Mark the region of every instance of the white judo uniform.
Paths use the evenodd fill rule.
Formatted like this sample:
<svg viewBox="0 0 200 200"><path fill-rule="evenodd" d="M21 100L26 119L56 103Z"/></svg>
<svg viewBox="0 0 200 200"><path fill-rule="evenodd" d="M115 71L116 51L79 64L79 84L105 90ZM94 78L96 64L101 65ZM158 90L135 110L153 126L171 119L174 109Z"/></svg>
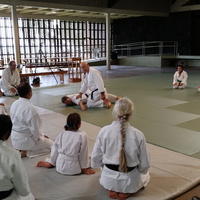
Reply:
<svg viewBox="0 0 200 200"><path fill-rule="evenodd" d="M107 168L104 164L108 164L119 165L119 153L121 145L121 137L120 132L121 126L119 121L115 121L110 125L103 127L99 133L94 146L92 154L91 163L91 168L98 168L103 167L100 179L100 183L104 188L118 192L125 193L133 193L137 192L141 188L146 186L150 180L149 171L150 163L149 154L146 145L146 141L144 136L142 132L135 128L131 126L128 122L125 124L126 130L126 137L125 148L127 163L127 167L135 167L131 172L124 173Z"/></svg>
<svg viewBox="0 0 200 200"><path fill-rule="evenodd" d="M17 151L10 148L6 146L6 142L0 140L0 193L3 191L7 191L13 189L13 191L10 196L9 195L6 199L5 197L4 200L33 200L35 199L31 193L30 190L28 181L28 177L26 173L26 171L23 165L20 154Z"/></svg>
<svg viewBox="0 0 200 200"><path fill-rule="evenodd" d="M178 83L182 83L185 85L183 86L173 86L173 88L185 88L185 87L187 84L188 75L186 71L181 71L183 72L179 75L178 71L176 71L173 77L173 84Z"/></svg>
<svg viewBox="0 0 200 200"><path fill-rule="evenodd" d="M85 132L80 130L76 131L65 131L60 134L56 139L52 147L51 151L51 155L50 159L45 160L55 166L57 171L62 174L71 175L77 174L81 173L81 169L88 168L89 164L88 149L88 145L87 136Z"/></svg>
<svg viewBox="0 0 200 200"><path fill-rule="evenodd" d="M105 92L106 98L107 96L107 94L106 89L105 89L103 80L99 71L95 69L90 67L89 71L90 72L85 74L85 77L81 84L81 87L80 92L83 94L85 94L87 90L90 90L91 92L87 100L87 107L103 107L104 103L102 99L101 98L101 92Z"/></svg>
<svg viewBox="0 0 200 200"><path fill-rule="evenodd" d="M87 98L89 98L84 94L82 94L82 98L75 99L77 98L75 97L79 94L76 93L76 94L65 95L68 97L72 100L73 104L79 105L79 101L80 103L81 99L83 103L86 103L87 102Z"/></svg>
<svg viewBox="0 0 200 200"><path fill-rule="evenodd" d="M54 142L50 139L45 138L42 129L42 121L34 105L28 99L19 97L19 99L14 102L11 106L10 110L10 114L13 125L11 135L12 144L15 149L22 150L26 150L28 156L36 155L38 154L49 153L52 145Z"/></svg>
<svg viewBox="0 0 200 200"><path fill-rule="evenodd" d="M82 100L83 103L86 103L90 94L89 90L86 94L82 94L82 98L75 99L77 98L75 97L79 94L75 94L65 95L70 98L74 104L79 105L80 100ZM110 94L108 92L107 97L110 101L110 102L114 104L115 102L116 104L117 98L116 100L117 96L116 95Z"/></svg>
<svg viewBox="0 0 200 200"><path fill-rule="evenodd" d="M11 72L10 68L5 68L2 73L2 77L1 84L2 89L6 97L7 96L14 96L18 93L17 92L13 93L9 90L11 89L18 86L20 83L20 76L18 71L16 68L13 72L13 75Z"/></svg>

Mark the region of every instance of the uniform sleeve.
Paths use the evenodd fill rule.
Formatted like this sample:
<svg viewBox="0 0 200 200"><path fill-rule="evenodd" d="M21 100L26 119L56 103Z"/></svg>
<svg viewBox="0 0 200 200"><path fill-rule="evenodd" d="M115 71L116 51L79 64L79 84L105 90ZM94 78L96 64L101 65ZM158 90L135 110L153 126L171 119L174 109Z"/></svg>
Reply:
<svg viewBox="0 0 200 200"><path fill-rule="evenodd" d="M81 92L83 94L87 91L88 87L87 77L85 77L83 81L81 83L81 88L79 92ZM87 76L87 75L86 74L86 76Z"/></svg>
<svg viewBox="0 0 200 200"><path fill-rule="evenodd" d="M56 162L59 154L58 149L59 145L62 145L60 144L61 142L61 133L56 139L54 143L51 148L51 152L50 161L52 165L56 166Z"/></svg>
<svg viewBox="0 0 200 200"><path fill-rule="evenodd" d="M94 168L98 168L102 167L103 163L103 155L101 137L102 130L101 130L97 137L93 150L92 154L91 163L91 167Z"/></svg>
<svg viewBox="0 0 200 200"><path fill-rule="evenodd" d="M75 94L73 95L69 96L71 95L67 96L70 97L73 103L77 104L78 106L81 99L80 98L76 99L76 96L79 94Z"/></svg>
<svg viewBox="0 0 200 200"><path fill-rule="evenodd" d="M12 158L13 165L12 166L13 174L13 178L11 180L13 183L15 189L18 195L22 196L26 196L30 194L30 190L28 181L28 177L25 169L21 159L19 155L14 154Z"/></svg>
<svg viewBox="0 0 200 200"><path fill-rule="evenodd" d="M186 85L187 84L187 80L188 76L187 72L184 71L182 83L184 83Z"/></svg>
<svg viewBox="0 0 200 200"><path fill-rule="evenodd" d="M142 135L143 137L140 142L139 149L139 156L138 154L139 161L138 170L143 174L147 173L148 170L150 166L150 160L149 153L147 149L146 141L144 136Z"/></svg>
<svg viewBox="0 0 200 200"><path fill-rule="evenodd" d="M30 120L29 119L28 125L31 132L31 133L36 141L42 141L43 143L44 139L44 135L42 131L42 122L40 117L38 113L34 114Z"/></svg>
<svg viewBox="0 0 200 200"><path fill-rule="evenodd" d="M81 135L81 145L80 149L79 160L81 168L81 169L88 168L89 166L88 151L88 141L86 133L85 135Z"/></svg>
<svg viewBox="0 0 200 200"><path fill-rule="evenodd" d="M99 73L95 71L93 73L93 78L97 87L99 92L104 92L105 91L104 86L104 82L100 74L101 73Z"/></svg>
<svg viewBox="0 0 200 200"><path fill-rule="evenodd" d="M9 75L6 69L5 69L2 74L2 78L1 82L2 80L3 89L7 91L8 91L12 88L14 87L10 84L9 77Z"/></svg>
<svg viewBox="0 0 200 200"><path fill-rule="evenodd" d="M173 77L173 83L174 85L177 81L177 74L176 71Z"/></svg>
<svg viewBox="0 0 200 200"><path fill-rule="evenodd" d="M16 72L16 85L17 87L20 83L20 75L17 69Z"/></svg>

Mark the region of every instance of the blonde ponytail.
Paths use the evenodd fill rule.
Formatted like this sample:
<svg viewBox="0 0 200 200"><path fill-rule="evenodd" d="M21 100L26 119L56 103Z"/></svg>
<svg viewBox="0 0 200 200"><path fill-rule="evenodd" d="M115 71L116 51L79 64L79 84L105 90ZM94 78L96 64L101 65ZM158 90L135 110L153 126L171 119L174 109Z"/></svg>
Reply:
<svg viewBox="0 0 200 200"><path fill-rule="evenodd" d="M119 99L116 103L113 110L113 115L116 119L120 121L121 125L120 133L121 135L121 146L119 152L119 171L122 172L127 173L128 169L127 168L127 162L125 149L126 135L125 123L130 119L128 118L132 115L134 108L134 106L132 101L126 97L122 97L124 98Z"/></svg>
<svg viewBox="0 0 200 200"><path fill-rule="evenodd" d="M127 173L127 163L125 149L126 133L125 127L125 123L127 120L127 116L125 115L121 117L120 116L121 127L121 131L120 129L121 135L121 145L119 159L119 171Z"/></svg>

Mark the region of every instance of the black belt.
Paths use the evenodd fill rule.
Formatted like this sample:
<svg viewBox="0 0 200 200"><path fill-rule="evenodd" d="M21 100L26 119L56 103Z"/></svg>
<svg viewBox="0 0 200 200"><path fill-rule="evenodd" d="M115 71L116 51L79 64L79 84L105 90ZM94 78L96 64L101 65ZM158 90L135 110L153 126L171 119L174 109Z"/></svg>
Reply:
<svg viewBox="0 0 200 200"><path fill-rule="evenodd" d="M11 195L12 191L13 193L13 188L7 191L0 191L0 199L4 199Z"/></svg>
<svg viewBox="0 0 200 200"><path fill-rule="evenodd" d="M93 93L96 91L98 91L98 88L94 90L91 92L91 100L93 100Z"/></svg>
<svg viewBox="0 0 200 200"><path fill-rule="evenodd" d="M106 167L110 169L115 171L119 171L119 165L107 164L105 164ZM129 172L133 170L134 169L136 168L134 167L128 167L127 165L127 172Z"/></svg>
<svg viewBox="0 0 200 200"><path fill-rule="evenodd" d="M17 88L17 86L13 85L12 85L16 90Z"/></svg>

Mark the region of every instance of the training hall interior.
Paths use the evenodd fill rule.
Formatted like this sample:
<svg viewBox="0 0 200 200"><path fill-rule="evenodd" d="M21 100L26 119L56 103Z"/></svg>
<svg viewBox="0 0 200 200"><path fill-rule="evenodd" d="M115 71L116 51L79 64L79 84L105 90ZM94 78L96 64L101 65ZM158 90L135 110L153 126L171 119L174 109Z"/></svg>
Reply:
<svg viewBox="0 0 200 200"><path fill-rule="evenodd" d="M193 0L99 0L92 1L86 0L39 0L0 0L0 77L3 70L11 60L15 60L20 73L21 81L26 81L31 84L33 95L30 101L38 108L43 124L43 132L54 140L63 129L68 114L75 112L80 114L82 122L80 127L88 134L89 152L91 154L97 136L102 127L112 123L113 119L112 112L114 105L109 109L105 108L92 108L82 111L79 106L65 106L61 101L61 96L78 93L81 85L81 76L80 63L84 61L94 68L100 71L106 88L109 93L122 97L128 97L133 101L135 108L134 114L129 121L131 125L142 131L146 139L151 159L150 175L151 179L147 187L129 197L130 200L164 200L168 199L183 200L191 200L193 196L200 196L200 93L197 89L200 85L200 42L199 38L200 32L200 6L199 1ZM35 167L38 161L44 160L50 155L41 155L31 158L21 158L28 175L31 192L37 200L105 200L109 199L107 192L99 183L101 169L95 169L96 173L89 176L84 174L73 176L60 175L55 168L48 169ZM188 74L188 82L185 89L173 89L173 76L177 69L178 65L182 65ZM1 96L0 103L4 103L9 112L11 104L20 97L9 97ZM39 83L35 84L34 80L39 77ZM8 145L12 146L11 141L8 141Z"/></svg>

